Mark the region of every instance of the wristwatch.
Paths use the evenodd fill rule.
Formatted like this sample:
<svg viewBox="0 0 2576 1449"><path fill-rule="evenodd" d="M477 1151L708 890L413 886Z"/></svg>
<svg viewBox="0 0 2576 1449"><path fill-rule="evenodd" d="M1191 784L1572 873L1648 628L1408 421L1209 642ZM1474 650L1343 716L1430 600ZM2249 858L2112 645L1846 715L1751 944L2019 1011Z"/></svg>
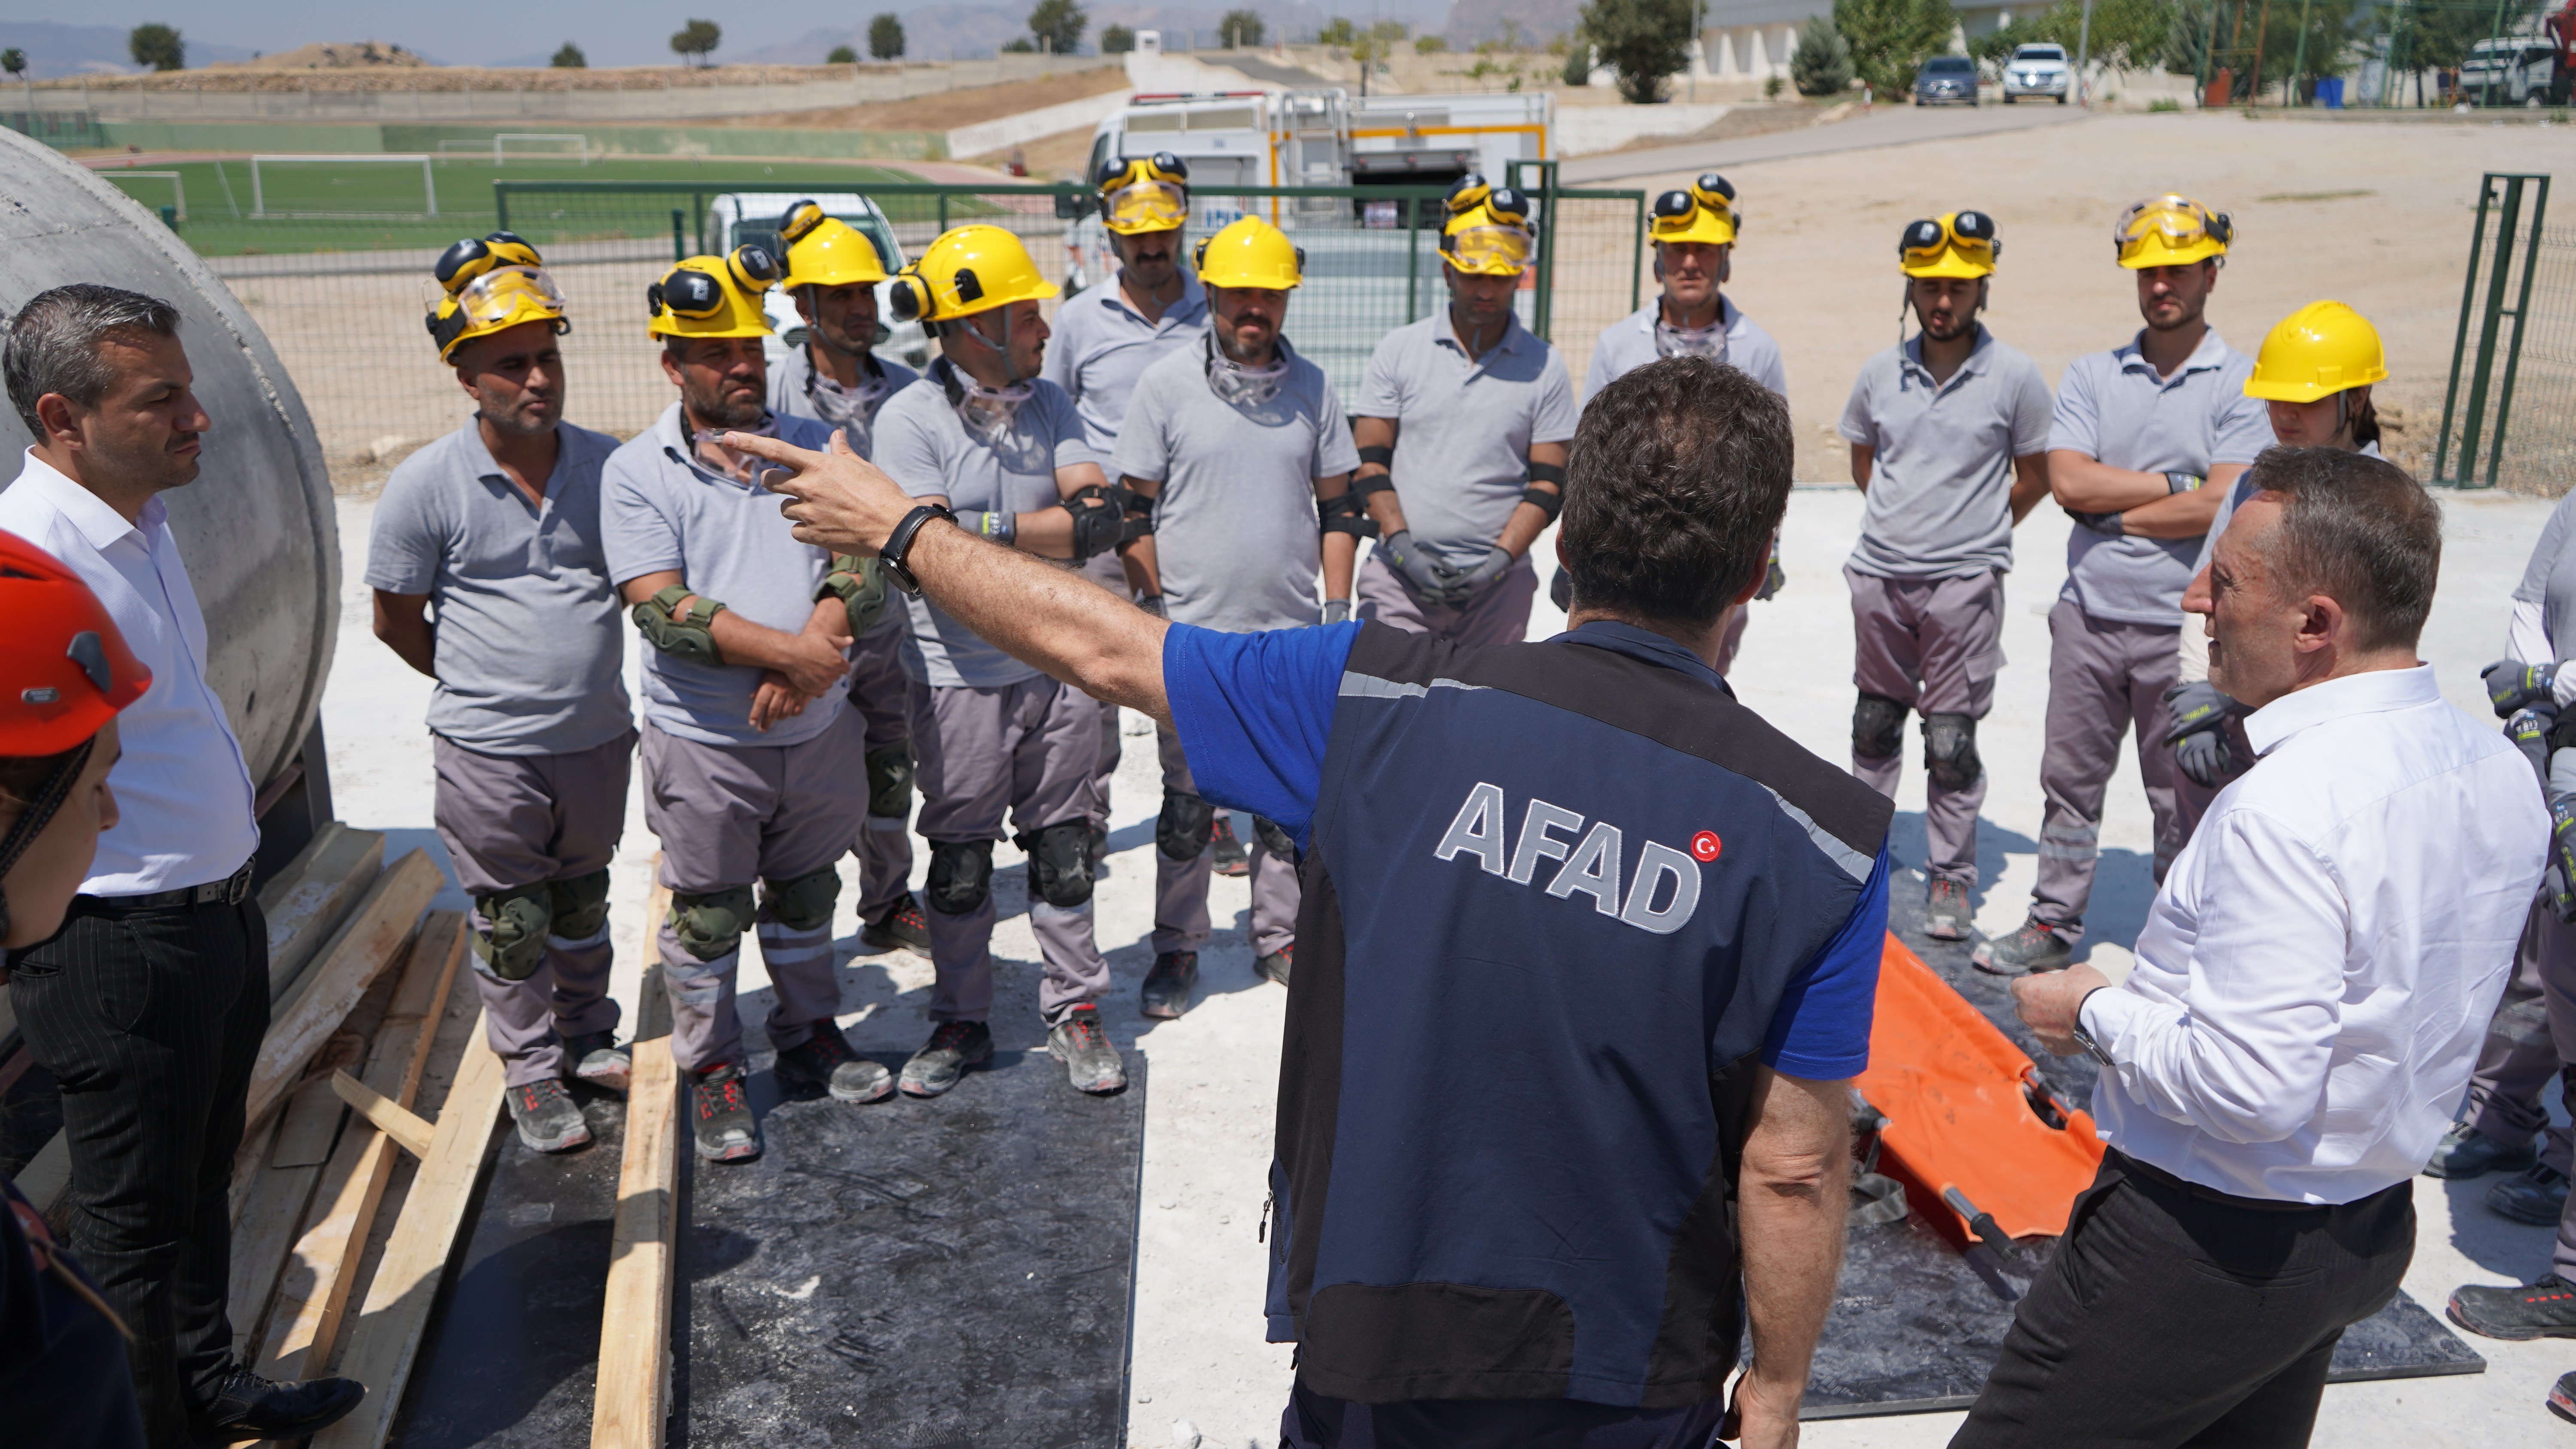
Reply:
<svg viewBox="0 0 2576 1449"><path fill-rule="evenodd" d="M920 582L905 562L909 547L922 527L935 518L955 522L955 514L947 506L923 505L912 509L897 525L880 551L879 558L885 575L908 597L919 597L922 591Z"/></svg>
<svg viewBox="0 0 2576 1449"><path fill-rule="evenodd" d="M2115 1069L2116 1065L2105 1050L2082 1023L2082 1012L2085 1004L2089 1002L2091 995L2110 988L2105 985L2089 990L2079 1002L2074 1015L2071 1035L2081 1048L2104 1069Z"/></svg>

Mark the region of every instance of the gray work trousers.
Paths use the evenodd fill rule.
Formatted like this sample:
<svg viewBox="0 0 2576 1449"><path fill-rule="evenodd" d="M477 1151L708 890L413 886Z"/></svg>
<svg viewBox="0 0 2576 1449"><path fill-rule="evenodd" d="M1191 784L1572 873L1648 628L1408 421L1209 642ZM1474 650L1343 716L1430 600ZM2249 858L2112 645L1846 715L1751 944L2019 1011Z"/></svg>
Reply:
<svg viewBox="0 0 2576 1449"><path fill-rule="evenodd" d="M1091 698L1053 679L1040 676L1002 687L927 686L913 692L913 730L923 801L917 827L936 853L943 845L1002 838L1006 813L1019 834L1031 835L1051 825L1087 819L1097 760L1101 710ZM935 898L925 913L936 975L928 1015L935 1021L988 1021L994 994L991 936L999 913L988 890L973 909L955 915L938 908ZM1039 1010L1050 1027L1074 1007L1108 995L1110 971L1095 942L1092 901L1061 908L1038 897L1032 872L1028 912L1044 965Z"/></svg>
<svg viewBox="0 0 2576 1449"><path fill-rule="evenodd" d="M1098 755L1085 808L1094 824L1105 831L1109 817L1112 779L1122 756L1118 706L1106 701L1096 701L1100 717ZM1096 556L1082 566L1082 573L1123 599L1133 597L1117 553L1113 551Z"/></svg>
<svg viewBox="0 0 2576 1449"><path fill-rule="evenodd" d="M2545 900L2534 902L2520 947L2516 987L2527 977L2536 978L2553 1052L2558 1063L2576 1062L2576 927L2561 922ZM2562 1212L2552 1256L2552 1270L2561 1277L2576 1278L2576 1194ZM2568 1129L2552 1128L2544 1141L2543 1160L2562 1172L2568 1170ZM2576 1068L2560 1067L2562 1101L2576 1113ZM2537 1085L2532 1089L2531 1117L2539 1119ZM2486 1075L2487 1059L2482 1055L2479 1077ZM2508 987L2507 1002L2513 999L2514 987Z"/></svg>
<svg viewBox="0 0 2576 1449"><path fill-rule="evenodd" d="M662 843L659 882L673 893L674 912L691 909L687 898L762 884L754 928L774 994L764 1028L773 1049L799 1046L840 1010L830 921L815 929L795 930L776 919L774 887L832 866L850 847L865 813L864 725L846 708L822 734L793 746L715 746L669 736L647 720L642 737L647 823ZM742 1034L736 1004L739 935L712 956L698 955L666 916L656 935L673 1013L673 1058L691 1072L743 1059Z"/></svg>
<svg viewBox="0 0 2576 1449"><path fill-rule="evenodd" d="M1189 861L1175 861L1158 847L1154 852L1157 871L1155 922L1150 943L1154 952L1195 951L1205 944L1212 930L1207 895L1213 864L1213 850L1203 850ZM1243 841L1250 853L1251 933L1256 956L1270 954L1293 945L1300 892L1294 860L1271 855L1256 829ZM1165 791L1198 792L1178 736L1168 727L1158 729L1158 751Z"/></svg>
<svg viewBox="0 0 2576 1449"><path fill-rule="evenodd" d="M470 750L433 733L435 781L433 819L465 892L478 900L501 891L592 874L608 867L622 833L636 737L631 731L591 749L565 754L500 756ZM486 1018L487 1039L512 1087L562 1076L566 1068L563 1038L615 1030L621 1017L617 1002L607 994L614 952L605 921L597 932L574 940L549 933L539 968L524 980L509 982L494 976L480 955L468 955ZM469 916L470 929L483 936L492 925L478 907Z"/></svg>
<svg viewBox="0 0 2576 1449"><path fill-rule="evenodd" d="M870 754L895 745L910 745L910 679L901 665L901 646L905 633L899 608L892 621L857 640L849 685L849 704L862 721L865 750ZM880 816L869 810L854 846L860 865L859 918L871 920L888 907L909 900L909 878L913 863L908 813Z"/></svg>
<svg viewBox="0 0 2576 1449"><path fill-rule="evenodd" d="M2545 901L2533 903L2517 953L2517 966L2492 1020L2468 1091L2463 1120L2482 1134L2518 1148L2541 1136L2540 1160L2562 1173L2570 1171L2571 1129L2552 1124L2540 1098L2552 1077L2559 1077L2572 1109L2576 1109L2576 1074L2566 1066L2576 1058L2562 1055L2561 1042L2576 1038L2576 1014L2567 1009L2576 1002L2576 929L2560 922ZM2560 1255L2576 1263L2570 1244L2576 1229L2562 1229Z"/></svg>
<svg viewBox="0 0 2576 1449"><path fill-rule="evenodd" d="M2082 939L2082 921L2094 880L2104 798L2124 734L2136 724L2136 753L2154 823L2153 875L2158 884L2214 795L2183 775L2163 739L2170 717L2163 695L2178 679L2178 625L2164 626L2108 621L2090 616L2071 600L2060 599L2049 614L2052 643L2041 782L2046 803L2037 849L2037 883L2030 917L2071 943Z"/></svg>
<svg viewBox="0 0 2576 1449"><path fill-rule="evenodd" d="M1470 646L1523 642L1526 635L1537 586L1535 569L1525 555L1462 608L1426 601L1373 549L1354 577L1353 608L1358 618L1385 623L1411 632L1430 634Z"/></svg>
<svg viewBox="0 0 2576 1449"><path fill-rule="evenodd" d="M1851 593L1856 643L1854 683L1859 691L1892 699L1921 715L1957 714L1981 721L1991 710L1997 673L2005 661L2000 642L2003 585L2000 570L1969 578L1881 578L1845 566L1843 571ZM1977 882L1976 825L1989 782L1982 769L1972 785L1954 790L1934 779L1927 782L1927 874L1973 890ZM1882 758L1852 757L1852 774L1892 799L1902 771L1904 746L1901 732L1896 751Z"/></svg>

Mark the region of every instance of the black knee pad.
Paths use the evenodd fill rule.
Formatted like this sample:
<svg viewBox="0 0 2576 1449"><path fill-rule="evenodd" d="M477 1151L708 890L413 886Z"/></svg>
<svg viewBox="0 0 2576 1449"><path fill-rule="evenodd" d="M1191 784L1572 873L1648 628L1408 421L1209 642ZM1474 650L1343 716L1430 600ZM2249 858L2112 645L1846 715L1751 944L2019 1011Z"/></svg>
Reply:
<svg viewBox="0 0 2576 1449"><path fill-rule="evenodd" d="M1941 713L1925 715L1922 726L1927 767L1931 780L1945 789L1960 790L1973 786L1982 777L1982 764L1976 746L1976 720L1969 715Z"/></svg>
<svg viewBox="0 0 2576 1449"><path fill-rule="evenodd" d="M1089 819L1080 817L1015 837L1015 843L1028 855L1031 894L1053 907L1070 908L1088 904L1093 893L1089 844Z"/></svg>
<svg viewBox="0 0 2576 1449"><path fill-rule="evenodd" d="M547 886L552 910L551 935L568 941L587 940L605 928L609 911L610 873L606 867L585 876L549 882Z"/></svg>
<svg viewBox="0 0 2576 1449"><path fill-rule="evenodd" d="M1255 816L1253 820L1255 838L1262 848L1275 859L1293 864L1295 860L1295 848L1292 840L1282 827L1267 819Z"/></svg>
<svg viewBox="0 0 2576 1449"><path fill-rule="evenodd" d="M933 841L924 898L929 908L948 915L967 915L981 908L988 899L992 870L993 841L985 840L953 842Z"/></svg>
<svg viewBox="0 0 2576 1449"><path fill-rule="evenodd" d="M1908 706L1889 697L1864 691L1859 693L1854 710L1852 729L1852 747L1856 756L1865 759L1883 759L1897 754L1901 747L1901 724L1909 711Z"/></svg>
<svg viewBox="0 0 2576 1449"><path fill-rule="evenodd" d="M916 769L908 744L894 744L868 753L865 758L869 792L868 814L882 818L905 818L909 813Z"/></svg>
<svg viewBox="0 0 2576 1449"><path fill-rule="evenodd" d="M1167 788L1157 826L1156 843L1159 851L1172 860L1184 862L1197 859L1210 845L1216 812L1211 803L1196 795Z"/></svg>
<svg viewBox="0 0 2576 1449"><path fill-rule="evenodd" d="M763 902L769 919L791 931L806 932L825 928L830 924L841 886L836 866L827 865L817 870L791 880L763 882Z"/></svg>

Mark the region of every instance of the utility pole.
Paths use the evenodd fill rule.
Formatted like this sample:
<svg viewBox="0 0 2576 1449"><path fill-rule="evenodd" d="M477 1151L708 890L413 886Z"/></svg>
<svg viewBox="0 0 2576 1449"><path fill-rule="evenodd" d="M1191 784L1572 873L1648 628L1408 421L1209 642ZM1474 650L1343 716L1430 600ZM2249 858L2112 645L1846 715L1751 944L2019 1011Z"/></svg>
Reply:
<svg viewBox="0 0 2576 1449"><path fill-rule="evenodd" d="M2089 54L2089 32L2090 20L2093 9L2093 0L2084 0L2079 29L2079 50L2076 73L2080 104L2089 109L2091 102L2087 62Z"/></svg>

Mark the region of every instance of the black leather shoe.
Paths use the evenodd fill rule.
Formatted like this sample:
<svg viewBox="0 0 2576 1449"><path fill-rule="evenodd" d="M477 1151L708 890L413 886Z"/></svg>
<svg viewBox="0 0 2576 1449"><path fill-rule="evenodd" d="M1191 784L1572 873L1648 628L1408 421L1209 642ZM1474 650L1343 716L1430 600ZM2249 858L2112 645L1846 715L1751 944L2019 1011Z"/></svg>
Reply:
<svg viewBox="0 0 2576 1449"><path fill-rule="evenodd" d="M363 1401L367 1389L355 1380L331 1378L289 1383L268 1380L238 1366L228 1375L215 1399L199 1414L196 1429L200 1437L226 1442L258 1438L288 1440L306 1437L345 1417Z"/></svg>
<svg viewBox="0 0 2576 1449"><path fill-rule="evenodd" d="M2465 1123L2454 1122L2437 1145L2423 1172L2427 1177L2458 1180L2471 1179L2496 1171L2519 1171L2531 1165L2537 1157L2529 1143L2516 1147L2488 1136Z"/></svg>

